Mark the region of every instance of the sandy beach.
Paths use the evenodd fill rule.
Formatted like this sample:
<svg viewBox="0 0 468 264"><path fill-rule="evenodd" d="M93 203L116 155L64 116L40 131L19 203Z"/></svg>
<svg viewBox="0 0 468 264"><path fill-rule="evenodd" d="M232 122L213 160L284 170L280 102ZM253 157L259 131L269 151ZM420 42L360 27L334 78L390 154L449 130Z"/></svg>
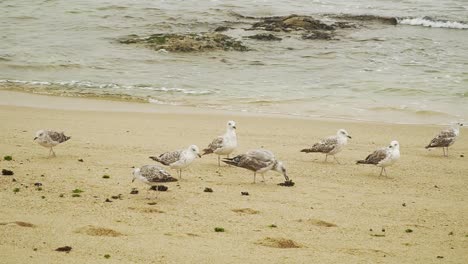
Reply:
<svg viewBox="0 0 468 264"><path fill-rule="evenodd" d="M0 102L0 168L14 171L14 176L0 176L0 263L468 263L468 156L468 136L465 128L450 151L450 157L443 157L440 149L429 151L423 148L442 127L425 125L403 125L332 120L317 120L220 112L213 113L203 110L165 108L155 105L30 95L2 91ZM215 154L195 161L178 183L167 183L168 192L150 192L151 200L147 199L147 186L139 182L132 183L131 167L154 163L149 156L195 144L203 149L214 137L224 133L227 120L236 120L240 146L235 154L262 147L271 150L287 167L289 176L296 184L293 188L276 185L284 180L281 175L273 172L267 174L265 183L252 184L253 174L249 171L233 167L218 167ZM353 138L337 157L342 164L324 163L324 155L303 153L299 151L326 136L335 134L339 128L345 128ZM379 177L380 168L354 164L376 149L388 145L394 138L401 143L401 160L387 169L389 177ZM65 131L72 139L56 148L57 158L47 158L48 150L33 142L35 131L45 128ZM69 253L54 251L63 246L73 247ZM79 197L72 197L74 189L83 190ZM214 232L215 227L223 227L226 232ZM138 188L139 194L130 194L131 188ZM2 159L7 155L14 157L10 162ZM206 187L213 188L213 193L203 192ZM41 188L35 187L34 183L42 183ZM18 104L14 98L24 98Z"/></svg>

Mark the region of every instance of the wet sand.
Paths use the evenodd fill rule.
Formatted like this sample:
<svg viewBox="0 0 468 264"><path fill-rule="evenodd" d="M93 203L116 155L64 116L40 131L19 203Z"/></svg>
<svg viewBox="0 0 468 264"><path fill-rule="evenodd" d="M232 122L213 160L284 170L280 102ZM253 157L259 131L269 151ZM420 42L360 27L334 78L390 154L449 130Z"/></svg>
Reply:
<svg viewBox="0 0 468 264"><path fill-rule="evenodd" d="M0 176L0 258L2 263L283 263L466 263L468 259L468 181L466 177L468 169L468 137L463 129L448 158L442 156L442 150L427 151L423 148L442 127L325 120L315 120L193 111L187 114L180 110L167 111L160 106L150 106L154 111L144 110L147 105L82 99L57 98L41 106L37 98L17 106L13 98L0 98L0 156L12 155L13 161L0 161L0 168L14 170L14 176ZM131 167L154 163L148 156L196 144L202 149L216 136L224 132L226 120L235 119L240 146L236 153L260 147L272 150L286 165L295 187L283 187L276 185L284 180L281 175L271 172L267 174L265 183L252 184L253 174L246 170L227 166L217 167L216 156L205 156L194 163L178 183L168 183L169 191L159 193L147 192L148 187L140 182L131 183ZM340 128L345 128L354 137L337 157L342 164L324 163L323 155L299 153L301 149L325 136L333 134ZM379 168L354 164L375 149L386 145L395 138L401 144L401 161L387 169L389 177L379 177ZM34 132L46 128L66 131L73 139L55 148L57 158L47 158L48 150L33 142ZM55 248L71 245L71 253L55 252ZM82 190L79 197L72 197L74 188ZM138 195L130 194L132 187L140 190ZM226 232L214 232L215 227L223 227ZM212 188L212 193L203 192L206 186ZM41 191L33 184L38 182L42 183ZM242 196L240 192L248 192L250 196Z"/></svg>

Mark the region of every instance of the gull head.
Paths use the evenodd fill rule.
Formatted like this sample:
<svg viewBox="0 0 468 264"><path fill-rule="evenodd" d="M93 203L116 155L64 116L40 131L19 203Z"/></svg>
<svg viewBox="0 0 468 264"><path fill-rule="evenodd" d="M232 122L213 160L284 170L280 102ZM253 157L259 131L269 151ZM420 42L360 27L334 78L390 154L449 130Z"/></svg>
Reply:
<svg viewBox="0 0 468 264"><path fill-rule="evenodd" d="M391 142L389 146L390 149L395 149L399 150L399 142L395 140L391 141Z"/></svg>
<svg viewBox="0 0 468 264"><path fill-rule="evenodd" d="M37 131L35 136L34 141L38 139L39 138L43 138L45 134L45 131L44 130L41 130Z"/></svg>
<svg viewBox="0 0 468 264"><path fill-rule="evenodd" d="M352 138L345 129L340 129L337 131L337 135L341 137L346 137L350 139Z"/></svg>
<svg viewBox="0 0 468 264"><path fill-rule="evenodd" d="M232 121L228 121L227 126L228 130L235 130L236 128L236 122L231 120Z"/></svg>
<svg viewBox="0 0 468 264"><path fill-rule="evenodd" d="M282 161L277 161L276 166L275 164L274 170L280 173L284 176L286 180L289 180L289 178L287 174L286 168Z"/></svg>
<svg viewBox="0 0 468 264"><path fill-rule="evenodd" d="M135 168L133 171L132 176L133 174L132 184L139 175L140 173L140 168Z"/></svg>
<svg viewBox="0 0 468 264"><path fill-rule="evenodd" d="M188 148L191 153L192 153L196 156L200 157L201 158L200 152L198 146L194 145L190 145L192 146L188 146L190 147Z"/></svg>
<svg viewBox="0 0 468 264"><path fill-rule="evenodd" d="M459 123L455 123L454 126L455 127L459 128L463 126L463 123L457 122Z"/></svg>

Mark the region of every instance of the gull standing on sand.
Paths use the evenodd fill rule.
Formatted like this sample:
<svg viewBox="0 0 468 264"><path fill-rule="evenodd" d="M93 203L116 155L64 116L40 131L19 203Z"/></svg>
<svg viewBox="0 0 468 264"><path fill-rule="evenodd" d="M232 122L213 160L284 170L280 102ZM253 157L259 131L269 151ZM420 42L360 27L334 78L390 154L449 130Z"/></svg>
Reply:
<svg viewBox="0 0 468 264"><path fill-rule="evenodd" d="M382 176L383 171L387 177L387 174L385 168L394 164L400 157L399 145L398 141L393 140L389 146L379 149L375 151L371 154L367 156L365 160L358 160L356 164L372 164L382 168L379 176Z"/></svg>
<svg viewBox="0 0 468 264"><path fill-rule="evenodd" d="M218 166L220 166L220 155L227 155L227 158L229 158L229 154L231 154L237 147L236 124L235 121L229 121L227 124L227 129L225 134L216 138L210 143L208 147L203 150L203 155L214 153L218 155Z"/></svg>
<svg viewBox="0 0 468 264"><path fill-rule="evenodd" d="M267 171L272 170L282 173L286 181L289 181L289 177L287 176L286 169L282 162L277 160L272 152L264 149L257 149L255 150L251 150L243 154L237 156L233 158L227 158L223 160L224 163L235 166L243 168L250 170L254 172L254 179L253 183L257 182L256 181L256 174L259 173L261 174L264 182L265 182L264 175Z"/></svg>
<svg viewBox="0 0 468 264"><path fill-rule="evenodd" d="M169 173L159 166L157 165L145 165L140 168L135 168L133 171L133 176L132 183L137 179L146 184L152 186L156 186L160 183L177 181L177 179L173 178Z"/></svg>
<svg viewBox="0 0 468 264"><path fill-rule="evenodd" d="M174 169L177 169L180 180L182 176L182 170L190 165L197 157L201 157L199 153L199 148L195 145L190 145L187 149L168 152L162 154L158 156L154 156L148 157L164 165L169 166Z"/></svg>
<svg viewBox="0 0 468 264"><path fill-rule="evenodd" d="M37 130L34 140L35 141L42 146L50 149L49 152L49 157L52 155L54 158L56 155L54 151L53 148L59 144L69 140L71 137L66 136L63 132L59 132L48 130L39 130L38 132Z"/></svg>
<svg viewBox="0 0 468 264"><path fill-rule="evenodd" d="M351 137L345 129L339 129L336 135L325 138L315 144L311 148L305 149L300 150L305 153L316 152L322 153L326 154L325 161L326 162L329 155L333 156L336 162L340 164L338 160L336 159L335 155L340 152L347 143L348 139L351 139Z"/></svg>
<svg viewBox="0 0 468 264"><path fill-rule="evenodd" d="M461 123L456 123L451 127L447 129L442 130L437 136L433 138L429 144L425 147L426 149L433 148L438 148L442 147L444 156L448 157L448 150L449 146L453 145L460 133L460 128L464 125Z"/></svg>

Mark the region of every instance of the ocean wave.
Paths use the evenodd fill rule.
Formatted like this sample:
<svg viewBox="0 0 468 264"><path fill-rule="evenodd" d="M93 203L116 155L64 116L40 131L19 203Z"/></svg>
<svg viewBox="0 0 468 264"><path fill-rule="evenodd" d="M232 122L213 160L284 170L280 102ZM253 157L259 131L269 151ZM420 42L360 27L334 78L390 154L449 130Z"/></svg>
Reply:
<svg viewBox="0 0 468 264"><path fill-rule="evenodd" d="M398 24L406 25L419 26L438 28L462 29L468 29L468 24L465 22L457 21L439 20L428 17L420 17L416 18L397 18Z"/></svg>
<svg viewBox="0 0 468 264"><path fill-rule="evenodd" d="M80 89L85 88L90 90L86 91L92 93L92 89L97 89L95 93L100 93L99 89L100 90L142 90L158 92L171 93L180 93L188 95L206 95L216 93L209 90L193 90L180 88L155 87L147 85L121 85L113 83L97 83L86 81L79 81L75 80L67 81L56 81L52 82L44 81L34 81L12 80L0 80L0 84L4 84L32 86L38 86L50 88L52 90L59 90L62 88L75 88Z"/></svg>

